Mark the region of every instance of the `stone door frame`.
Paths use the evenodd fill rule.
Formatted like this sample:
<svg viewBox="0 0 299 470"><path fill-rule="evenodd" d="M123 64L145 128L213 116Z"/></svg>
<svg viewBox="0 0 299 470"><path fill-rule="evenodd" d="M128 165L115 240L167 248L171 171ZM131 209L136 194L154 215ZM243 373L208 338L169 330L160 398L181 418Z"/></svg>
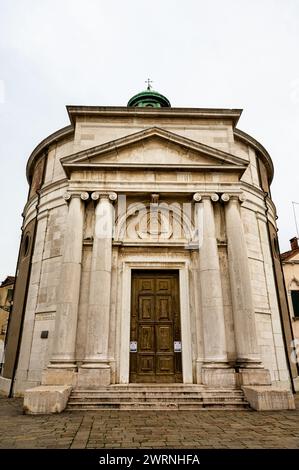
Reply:
<svg viewBox="0 0 299 470"><path fill-rule="evenodd" d="M122 291L120 337L119 366L119 383L124 384L129 384L130 353L129 349L130 341L131 303L132 279L132 270L175 270L179 271L179 284L180 306L182 353L182 367L183 383L189 384L193 383L192 364L191 329L190 308L189 289L188 260L184 259L164 260L146 260L144 256L137 259L124 261L122 267Z"/></svg>

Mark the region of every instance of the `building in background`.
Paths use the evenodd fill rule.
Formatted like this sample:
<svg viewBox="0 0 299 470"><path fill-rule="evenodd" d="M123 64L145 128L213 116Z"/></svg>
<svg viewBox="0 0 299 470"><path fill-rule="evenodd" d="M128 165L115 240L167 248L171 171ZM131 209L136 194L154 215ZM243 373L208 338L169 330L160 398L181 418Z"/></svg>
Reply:
<svg viewBox="0 0 299 470"><path fill-rule="evenodd" d="M299 342L299 251L298 238L294 236L290 241L291 246L291 250L281 254L281 257L286 286L289 305L290 316L294 335L294 336Z"/></svg>
<svg viewBox="0 0 299 470"><path fill-rule="evenodd" d="M269 155L260 143L236 127L242 111L237 109L172 108L168 99L149 88L131 98L127 107L67 106L71 124L43 140L29 157L27 174L30 190L25 210L12 317L10 322L0 387L5 394L25 395L24 410L32 413L60 411L69 403L70 408L91 406L139 408L143 406L185 408L196 406L225 406L238 408L246 405L246 399L255 409L277 409L294 407L291 385L298 374L297 364L289 361L292 345L292 333L277 240L276 211L269 189L273 175L273 164ZM138 390L156 393L145 406Z"/></svg>
<svg viewBox="0 0 299 470"><path fill-rule="evenodd" d="M0 372L3 364L4 356L4 346L7 329L8 321L12 303L15 277L11 276L7 276L5 280L1 283L0 288Z"/></svg>

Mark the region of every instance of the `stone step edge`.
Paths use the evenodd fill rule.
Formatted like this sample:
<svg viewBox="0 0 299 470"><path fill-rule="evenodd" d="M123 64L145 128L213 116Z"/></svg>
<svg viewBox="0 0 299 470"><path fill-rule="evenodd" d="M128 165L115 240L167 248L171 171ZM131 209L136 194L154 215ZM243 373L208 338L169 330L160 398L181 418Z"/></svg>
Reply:
<svg viewBox="0 0 299 470"><path fill-rule="evenodd" d="M176 389L162 390L145 388L142 390L122 389L118 390L106 389L86 390L80 389L74 389L71 393L86 393L90 394L95 393L133 393L131 394L138 393L208 393L206 394L215 393L219 393L228 394L226 393L242 394L243 392L242 390L234 389L217 389L213 390L191 389L183 389L185 390Z"/></svg>
<svg viewBox="0 0 299 470"><path fill-rule="evenodd" d="M120 395L113 395L109 394L105 395L101 394L87 395L75 394L71 394L70 398L87 399L104 399L108 398L115 399L137 399L135 400L142 399L149 399L160 398L165 400L168 399L207 399L211 398L222 399L239 399L245 396L240 394L238 395L201 395L191 394L193 395L166 394L162 395L158 394L150 394L135 396L137 395L130 395L126 394Z"/></svg>
<svg viewBox="0 0 299 470"><path fill-rule="evenodd" d="M104 398L94 398L89 400L76 397L72 397L69 399L69 403L77 402L80 403L87 403L98 402L96 403L104 402L102 403L112 402L116 403L121 402L146 402L151 403L156 401L161 402L205 402L209 401L214 402L221 402L225 403L230 401L241 402L245 400L244 397L240 397L236 398L232 397L228 397L223 400L223 397L210 398L212 397L198 398L199 397L185 398L185 399L180 397L174 398L172 397L164 399L164 398L155 397L149 398L131 399L127 397L116 399L111 398L107 397L103 399Z"/></svg>
<svg viewBox="0 0 299 470"><path fill-rule="evenodd" d="M75 411L109 411L113 410L124 411L174 411L172 410L181 411L204 411L213 410L224 411L231 410L246 411L250 410L250 406L246 404L234 405L229 404L222 406L218 404L194 405L187 406L183 404L179 406L166 406L152 405L151 407L141 406L134 406L130 405L118 406L107 406L77 407L70 407L66 408L66 411L74 412Z"/></svg>
<svg viewBox="0 0 299 470"><path fill-rule="evenodd" d="M150 390L144 391L134 391L124 390L120 392L118 391L111 391L111 392L104 390L83 391L74 390L71 394L80 395L103 395L103 396L107 395L111 396L111 395L115 396L120 395L118 396L128 395L133 396L140 395L188 395L186 396L193 395L200 395L205 396L218 395L223 396L234 395L234 396L238 395L242 395L245 393L241 391L237 392L224 392L220 391L210 392L197 392L196 390L184 391L175 390L171 391L166 390L162 392L158 390L154 392Z"/></svg>
<svg viewBox="0 0 299 470"><path fill-rule="evenodd" d="M108 400L112 401L125 400L131 401L133 400L138 401L142 400L143 401L152 400L150 401L157 400L169 401L174 400L196 400L200 401L207 400L242 400L246 397L240 396L235 397L229 396L225 397L221 396L197 396L183 397L179 396L161 397L157 396L149 397L114 397L108 396L102 397L100 396L92 397L70 396L69 400L78 400L83 401L88 400L88 401L92 400L92 401L96 400L100 401L101 400Z"/></svg>
<svg viewBox="0 0 299 470"><path fill-rule="evenodd" d="M99 388L105 388L109 389L116 388L138 388L142 387L161 388L175 388L173 387L182 388L199 388L202 390L239 390L241 388L233 385L228 387L214 387L206 385L201 384L181 383L172 382L166 383L141 382L139 383L113 384L107 385L100 385Z"/></svg>
<svg viewBox="0 0 299 470"><path fill-rule="evenodd" d="M187 402L179 402L181 401L173 402L154 401L152 402L96 402L92 402L88 403L84 402L79 402L75 401L77 402L72 402L68 403L68 406L99 406L97 405L104 406L121 405L125 404L136 405L143 405L150 406L155 404L166 405L171 405L169 404L178 405L182 404L186 405L190 404L203 405L209 404L222 405L224 406L233 404L238 405L246 404L249 402L243 401L229 401L225 402L215 401L209 401L199 402L195 401Z"/></svg>
<svg viewBox="0 0 299 470"><path fill-rule="evenodd" d="M182 404L186 405L191 404L196 404L200 405L213 404L218 405L222 404L223 406L233 404L239 405L244 404L248 404L248 402L244 400L238 401L231 400L231 401L222 402L214 401L191 401L187 402L173 401L156 401L158 402L153 401L149 402L145 401L139 402L117 402L113 401L109 402L104 402L98 401L86 403L86 402L69 401L67 406L75 406L80 405L84 406L101 405L103 406L116 405L146 405L150 406L155 404L168 405L178 405Z"/></svg>

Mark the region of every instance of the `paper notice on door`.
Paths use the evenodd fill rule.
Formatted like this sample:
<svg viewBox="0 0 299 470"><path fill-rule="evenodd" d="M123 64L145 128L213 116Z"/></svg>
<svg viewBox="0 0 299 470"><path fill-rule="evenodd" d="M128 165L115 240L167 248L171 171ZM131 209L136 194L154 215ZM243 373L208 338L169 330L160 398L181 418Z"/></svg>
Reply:
<svg viewBox="0 0 299 470"><path fill-rule="evenodd" d="M130 341L130 352L137 352L137 341Z"/></svg>

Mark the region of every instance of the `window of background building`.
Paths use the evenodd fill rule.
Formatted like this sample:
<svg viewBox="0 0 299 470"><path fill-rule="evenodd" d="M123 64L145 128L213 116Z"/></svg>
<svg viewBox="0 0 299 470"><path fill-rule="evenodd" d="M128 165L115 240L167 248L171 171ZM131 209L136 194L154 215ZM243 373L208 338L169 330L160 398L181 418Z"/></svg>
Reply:
<svg viewBox="0 0 299 470"><path fill-rule="evenodd" d="M13 289L11 288L9 288L7 292L7 298L6 300L8 303L12 302L13 294Z"/></svg>

